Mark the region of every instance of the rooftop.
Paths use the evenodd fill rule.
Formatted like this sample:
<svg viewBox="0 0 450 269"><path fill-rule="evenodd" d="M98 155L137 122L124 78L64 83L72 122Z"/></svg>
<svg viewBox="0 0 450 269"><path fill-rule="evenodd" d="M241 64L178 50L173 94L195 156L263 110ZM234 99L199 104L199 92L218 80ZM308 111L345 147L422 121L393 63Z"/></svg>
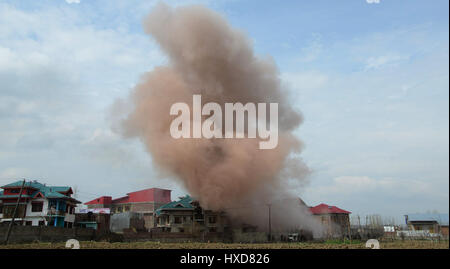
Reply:
<svg viewBox="0 0 450 269"><path fill-rule="evenodd" d="M135 203L150 202L161 203L161 204L170 202L170 194L171 190L166 189L154 188L145 189L128 193L126 196L121 197L114 199L110 196L102 196L92 200L85 203L85 205L102 204L120 204Z"/></svg>
<svg viewBox="0 0 450 269"><path fill-rule="evenodd" d="M162 210L184 209L192 209L196 208L192 205L192 203L194 200L191 196L187 195L185 196L180 198L179 200L170 202L166 204L165 204L157 209L156 212L157 215L160 215Z"/></svg>
<svg viewBox="0 0 450 269"><path fill-rule="evenodd" d="M69 196L62 194L65 193L72 192L71 187L67 186L48 186L39 182L34 180L35 181L25 181L24 188L32 189L34 190L31 195L22 195L22 197L36 197L40 193L43 197L48 198L59 198L72 200L76 202L81 203L80 202ZM23 181L21 180L0 187L4 189L15 188L21 188ZM0 199L5 198L16 198L20 196L18 194L10 195L5 195L2 190L0 193Z"/></svg>
<svg viewBox="0 0 450 269"><path fill-rule="evenodd" d="M351 212L349 211L344 210L335 206L332 206L322 203L318 205L313 207L310 207L310 211L311 213L316 215L325 214L351 214Z"/></svg>
<svg viewBox="0 0 450 269"><path fill-rule="evenodd" d="M416 213L414 214L407 214L406 216L408 221L413 222L418 222L435 221L439 224L444 226L448 226L449 224L449 214L429 213Z"/></svg>

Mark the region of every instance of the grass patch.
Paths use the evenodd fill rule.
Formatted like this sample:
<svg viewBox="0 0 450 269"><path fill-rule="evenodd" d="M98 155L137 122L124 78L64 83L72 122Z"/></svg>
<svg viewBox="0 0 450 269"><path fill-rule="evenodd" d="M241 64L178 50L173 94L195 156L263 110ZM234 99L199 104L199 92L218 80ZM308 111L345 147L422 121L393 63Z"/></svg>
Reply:
<svg viewBox="0 0 450 269"><path fill-rule="evenodd" d="M112 243L106 242L84 241L80 242L81 249L365 249L365 242L353 239L351 244L349 240L330 240L323 242L303 242L281 243L257 243L253 244L245 243L201 243L197 242L175 243L165 243L152 241L136 242L118 242ZM380 249L449 249L449 241L441 241L405 240L406 241L396 240L398 241L380 242ZM34 242L36 243L18 244L0 245L0 249L65 249L65 242L55 243Z"/></svg>

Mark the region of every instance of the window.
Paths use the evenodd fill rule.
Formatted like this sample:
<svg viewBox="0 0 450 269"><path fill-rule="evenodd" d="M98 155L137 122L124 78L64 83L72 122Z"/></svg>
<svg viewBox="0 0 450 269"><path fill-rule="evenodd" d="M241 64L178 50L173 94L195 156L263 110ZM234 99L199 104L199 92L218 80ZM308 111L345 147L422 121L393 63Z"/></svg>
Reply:
<svg viewBox="0 0 450 269"><path fill-rule="evenodd" d="M208 219L208 223L214 224L214 222L215 224L217 220L216 216L209 216Z"/></svg>
<svg viewBox="0 0 450 269"><path fill-rule="evenodd" d="M15 208L15 205L5 205L3 209L3 218L12 218L13 213ZM15 217L19 218L25 216L26 209L26 205L22 204L20 204L17 209L17 211Z"/></svg>
<svg viewBox="0 0 450 269"><path fill-rule="evenodd" d="M217 228L215 227L210 227L209 230L209 232L217 232Z"/></svg>
<svg viewBox="0 0 450 269"><path fill-rule="evenodd" d="M179 228L179 232L182 233L184 233L184 228Z"/></svg>
<svg viewBox="0 0 450 269"><path fill-rule="evenodd" d="M130 207L128 204L126 207L125 205L125 210L123 211L127 212L125 211L130 211Z"/></svg>
<svg viewBox="0 0 450 269"><path fill-rule="evenodd" d="M38 225L41 226L45 226L45 221L39 221Z"/></svg>
<svg viewBox="0 0 450 269"><path fill-rule="evenodd" d="M174 219L174 223L177 224L181 224L182 222L182 217L178 216L175 216Z"/></svg>
<svg viewBox="0 0 450 269"><path fill-rule="evenodd" d="M27 226L32 226L32 221L26 221L25 224Z"/></svg>
<svg viewBox="0 0 450 269"><path fill-rule="evenodd" d="M12 189L11 188L10 193L13 193L18 194L19 193L19 189Z"/></svg>
<svg viewBox="0 0 450 269"><path fill-rule="evenodd" d="M42 212L43 208L43 202L33 202L32 205L32 212Z"/></svg>
<svg viewBox="0 0 450 269"><path fill-rule="evenodd" d="M3 210L3 205L0 205L0 214L2 214Z"/></svg>

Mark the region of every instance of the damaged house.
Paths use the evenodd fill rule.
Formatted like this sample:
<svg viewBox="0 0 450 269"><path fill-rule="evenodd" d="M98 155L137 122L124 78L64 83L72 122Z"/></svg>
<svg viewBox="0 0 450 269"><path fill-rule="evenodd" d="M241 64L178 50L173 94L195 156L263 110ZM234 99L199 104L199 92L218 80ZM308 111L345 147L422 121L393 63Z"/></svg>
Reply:
<svg viewBox="0 0 450 269"><path fill-rule="evenodd" d="M177 200L166 204L157 209L155 213L156 217L156 224L159 229L163 231L195 234L207 232L212 233L223 233L229 227L228 220L226 217L224 212L216 212L209 210L204 210L197 201L188 195L187 195Z"/></svg>
<svg viewBox="0 0 450 269"><path fill-rule="evenodd" d="M350 231L350 220L349 215L352 213L348 211L335 206L332 206L322 203L314 207L310 207L310 211L313 215L325 228L325 237L338 237L348 235Z"/></svg>

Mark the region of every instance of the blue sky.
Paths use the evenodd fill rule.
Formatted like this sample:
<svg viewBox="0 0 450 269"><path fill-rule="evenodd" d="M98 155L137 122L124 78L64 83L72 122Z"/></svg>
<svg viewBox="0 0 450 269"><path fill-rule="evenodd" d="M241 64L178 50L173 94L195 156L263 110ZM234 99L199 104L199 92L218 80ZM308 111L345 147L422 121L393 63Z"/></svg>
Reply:
<svg viewBox="0 0 450 269"><path fill-rule="evenodd" d="M301 156L313 171L308 185L297 192L309 204L330 203L362 215L375 214L394 217L400 222L403 214L414 212L439 211L448 213L449 203L449 52L448 1L381 0L379 4L368 4L365 0L339 1L166 1L169 5L203 4L219 12L235 27L247 33L258 55L273 57L279 69L283 84L292 96L292 103L304 114L305 120L296 133L307 146ZM126 97L141 74L165 62L166 58L151 39L142 32L141 21L157 1L67 1L63 0L41 1L0 1L0 184L25 177L53 184L76 185L80 199L85 201L107 193L117 197L127 192L146 187L162 187L174 189L174 197L185 192L174 180L157 178L151 165L151 160L138 141L122 139L111 130L110 106L117 97Z"/></svg>

